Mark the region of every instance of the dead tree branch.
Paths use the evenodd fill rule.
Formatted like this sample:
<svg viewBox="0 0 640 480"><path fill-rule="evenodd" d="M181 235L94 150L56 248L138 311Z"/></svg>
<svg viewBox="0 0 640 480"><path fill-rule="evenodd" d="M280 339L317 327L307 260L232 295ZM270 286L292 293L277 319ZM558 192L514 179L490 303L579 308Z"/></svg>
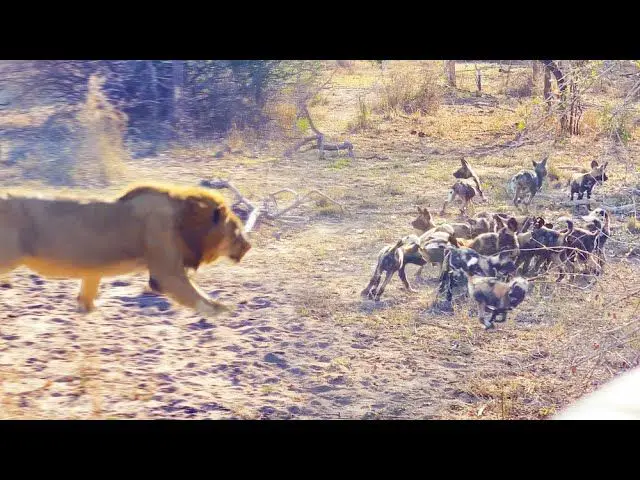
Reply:
<svg viewBox="0 0 640 480"><path fill-rule="evenodd" d="M228 189L232 191L236 198L235 202L231 207L234 212L245 221L245 231L248 232L252 231L261 219L287 221L299 223L305 221L302 217L287 215L287 213L303 204L312 200L314 196L318 196L339 207L341 212L344 213L344 206L327 195L316 189L312 189L302 196L296 191L289 188L285 188L269 194L261 200L261 207L257 206L244 197L241 193L231 182L221 179L210 181L206 180L200 181L201 186L214 189ZM275 197L283 193L289 193L295 196L294 200L291 204L281 210ZM248 212L238 206L244 205L248 210Z"/></svg>
<svg viewBox="0 0 640 480"><path fill-rule="evenodd" d="M324 151L332 151L347 150L349 157L354 158L353 145L350 141L345 141L341 143L325 143L325 135L317 129L313 121L307 106L306 103L308 98L304 98L298 106L299 111L302 117L307 119L310 129L314 132L314 136L307 137L299 142L290 149L285 152L285 157L289 157L303 146L314 141L317 143L308 150L315 149L319 149L319 158L324 160Z"/></svg>

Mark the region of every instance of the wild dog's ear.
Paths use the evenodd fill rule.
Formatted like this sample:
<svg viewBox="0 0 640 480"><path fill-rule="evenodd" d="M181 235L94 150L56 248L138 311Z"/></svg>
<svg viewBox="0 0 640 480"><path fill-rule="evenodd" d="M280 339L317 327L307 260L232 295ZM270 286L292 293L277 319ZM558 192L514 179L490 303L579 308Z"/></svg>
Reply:
<svg viewBox="0 0 640 480"><path fill-rule="evenodd" d="M549 157L548 156L546 157L541 161L543 162L539 162L544 166L546 166L547 162Z"/></svg>
<svg viewBox="0 0 640 480"><path fill-rule="evenodd" d="M538 166L538 162L537 162L534 160L532 160L532 161L534 168Z"/></svg>
<svg viewBox="0 0 640 480"><path fill-rule="evenodd" d="M469 165L467 160L463 157L461 159L461 163L463 167L468 167Z"/></svg>
<svg viewBox="0 0 640 480"><path fill-rule="evenodd" d="M598 162L595 160L594 159L591 163L591 168L593 169L598 167Z"/></svg>
<svg viewBox="0 0 640 480"><path fill-rule="evenodd" d="M427 208L424 208L422 212L423 215L429 220L431 220L431 215Z"/></svg>
<svg viewBox="0 0 640 480"><path fill-rule="evenodd" d="M504 219L498 214L494 214L493 218L494 218L496 226L497 231L498 230L504 227Z"/></svg>
<svg viewBox="0 0 640 480"><path fill-rule="evenodd" d="M511 217L507 222L507 226L512 232L516 232L518 227L518 225L517 220L513 217Z"/></svg>
<svg viewBox="0 0 640 480"><path fill-rule="evenodd" d="M543 217L539 216L535 218L535 227L538 229L542 228L545 224L545 221Z"/></svg>
<svg viewBox="0 0 640 480"><path fill-rule="evenodd" d="M549 229L553 229L554 224L550 223L545 223L544 226Z"/></svg>

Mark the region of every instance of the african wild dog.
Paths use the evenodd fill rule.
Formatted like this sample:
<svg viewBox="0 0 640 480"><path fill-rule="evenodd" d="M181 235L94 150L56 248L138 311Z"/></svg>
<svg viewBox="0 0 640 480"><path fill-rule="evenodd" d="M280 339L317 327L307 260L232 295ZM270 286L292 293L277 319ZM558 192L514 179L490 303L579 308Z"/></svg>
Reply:
<svg viewBox="0 0 640 480"><path fill-rule="evenodd" d="M444 247L451 242L457 246L456 238L442 232L426 240L414 235L409 235L402 238L395 244L386 246L380 250L374 273L368 285L360 294L364 297L379 300L392 276L397 272L406 289L412 292L417 292L410 285L406 276L405 267L409 264L419 265L420 269L428 263L442 265L444 257ZM386 275L383 284L379 286L383 271Z"/></svg>
<svg viewBox="0 0 640 480"><path fill-rule="evenodd" d="M529 283L524 277L517 277L509 282L503 282L491 277L479 276L479 270L473 270L474 262L477 266L477 260L471 259L468 265L470 272L465 271L464 273L467 278L469 296L477 302L480 321L484 324L485 328L489 329L494 327L494 321L498 322L502 322L506 321L507 312L518 306L524 299L529 288ZM492 315L488 321L486 318L486 313L491 313ZM496 315L501 315L501 320L497 320Z"/></svg>
<svg viewBox="0 0 640 480"><path fill-rule="evenodd" d="M472 249L483 255L493 255L502 251L508 251L511 256L517 257L519 249L518 239L516 233L518 225L514 217L508 219L505 226L500 217L495 217L496 224L499 229L497 232L492 232L481 234L470 240L466 240L462 239L458 241L461 245Z"/></svg>
<svg viewBox="0 0 640 480"><path fill-rule="evenodd" d="M405 286L409 291L413 291L407 279L404 270L405 265L410 259L411 251L419 245L419 238L413 234L402 238L393 245L387 245L380 250L375 271L366 288L361 292L361 296L378 300L394 274L398 271L399 275ZM385 274L385 278L381 286L379 286L383 271ZM410 254L405 257L405 251ZM419 260L422 261L422 256Z"/></svg>
<svg viewBox="0 0 640 480"><path fill-rule="evenodd" d="M520 203L524 203L526 210L533 198L542 187L544 178L547 176L547 170L546 168L548 156L539 163L533 160L534 171L522 170L513 176L509 183L510 189L514 191L513 203L517 208Z"/></svg>
<svg viewBox="0 0 640 480"><path fill-rule="evenodd" d="M446 298L447 302L451 302L452 296L452 283L454 275L459 277L466 278L462 274L469 269L468 264L472 258L477 259L474 269L480 275L490 277L507 277L514 273L516 269L515 263L509 254L504 252L489 256L480 255L475 250L468 248L459 248L447 246L442 271L440 278L439 294L446 293Z"/></svg>
<svg viewBox="0 0 640 480"><path fill-rule="evenodd" d="M517 215L512 217L515 218L518 225L517 232L519 234L525 233L529 231L534 225L539 217L536 217L528 215L518 216ZM495 215L499 216L504 221L508 220L509 216L503 213L496 213Z"/></svg>
<svg viewBox="0 0 640 480"><path fill-rule="evenodd" d="M553 230L553 224L548 223L541 217L537 217L532 231L527 233L528 239L520 243L520 252L516 264L518 267L522 267L520 274L524 275L529 271L529 267L532 260L536 258L536 270L538 270L544 265L549 265L554 264L561 268L563 264L561 254L564 250L567 239L573 228L572 223L567 229L561 230Z"/></svg>
<svg viewBox="0 0 640 480"><path fill-rule="evenodd" d="M462 180L457 180L452 186L448 194L447 200L444 203L440 214L445 216L446 210L446 206L458 197L460 197L463 201L463 205L460 212L464 215L471 200L478 194L485 202L486 200L482 191L478 189L475 180L470 180L464 179Z"/></svg>
<svg viewBox="0 0 640 480"><path fill-rule="evenodd" d="M473 221L476 223L474 224L469 223L480 231L475 236L484 233L496 232L497 228L495 220L495 213L487 212L481 212L476 214L471 218L467 221Z"/></svg>
<svg viewBox="0 0 640 480"><path fill-rule="evenodd" d="M610 236L610 217L608 212L603 209L595 209L596 213L583 218L589 222L587 229L579 228L573 228L573 223L570 219L566 221L571 232L567 235L566 244L567 248L562 252L562 260L573 267L578 262L585 263L592 259L595 255L595 269L594 273L597 275L601 274L604 266L604 246L608 237Z"/></svg>
<svg viewBox="0 0 640 480"><path fill-rule="evenodd" d="M465 214L468 205L477 194L483 201L487 200L481 188L481 184L479 178L466 160L462 157L461 162L461 166L458 170L454 172L453 176L458 179L452 186L448 193L448 197L443 206L441 211L441 215L445 215L446 206L453 201L456 197L460 197L463 201L463 206L460 213Z"/></svg>
<svg viewBox="0 0 640 480"><path fill-rule="evenodd" d="M583 174L578 173L573 175L570 184L570 198L572 202L575 194L577 194L577 199L582 201L585 191L587 194L587 199L590 200L593 187L597 184L605 183L603 182L609 179L605 171L608 164L606 161L603 165L599 166L597 161L591 161L591 171ZM590 206L588 203L587 207L590 211Z"/></svg>
<svg viewBox="0 0 640 480"><path fill-rule="evenodd" d="M470 225L466 223L447 223L436 225L432 222L432 217L427 208L423 208L417 207L419 215L416 219L411 222L411 226L416 229L421 231L423 233L430 232L446 232L453 235L457 238L472 238L472 229Z"/></svg>
<svg viewBox="0 0 640 480"><path fill-rule="evenodd" d="M484 198L484 195L481 189L481 184L479 178L470 165L468 161L461 157L461 167L453 173L453 176L458 179L471 179L473 180L480 195L480 196Z"/></svg>

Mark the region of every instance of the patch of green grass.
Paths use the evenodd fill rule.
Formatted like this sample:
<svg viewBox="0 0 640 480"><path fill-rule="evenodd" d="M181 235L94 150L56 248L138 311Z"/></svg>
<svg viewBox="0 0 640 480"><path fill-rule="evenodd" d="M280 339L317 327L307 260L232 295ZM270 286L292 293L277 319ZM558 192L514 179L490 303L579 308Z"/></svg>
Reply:
<svg viewBox="0 0 640 480"><path fill-rule="evenodd" d="M383 190L382 189L383 194L393 196L401 196L405 194L405 189L403 185L394 182L392 183L388 183L384 185Z"/></svg>
<svg viewBox="0 0 640 480"><path fill-rule="evenodd" d="M328 167L331 170L340 170L349 167L351 164L351 158L347 157L340 157L342 158L338 158L331 163Z"/></svg>

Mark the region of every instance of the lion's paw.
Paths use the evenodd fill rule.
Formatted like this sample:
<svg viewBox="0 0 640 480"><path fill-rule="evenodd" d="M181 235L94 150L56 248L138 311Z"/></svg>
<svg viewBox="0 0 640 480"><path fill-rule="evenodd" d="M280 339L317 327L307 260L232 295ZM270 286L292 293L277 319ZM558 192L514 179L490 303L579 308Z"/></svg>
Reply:
<svg viewBox="0 0 640 480"><path fill-rule="evenodd" d="M235 310L233 308L221 303L211 301L207 302L200 300L197 305L196 309L198 313L212 315L218 315L227 313L231 313Z"/></svg>

